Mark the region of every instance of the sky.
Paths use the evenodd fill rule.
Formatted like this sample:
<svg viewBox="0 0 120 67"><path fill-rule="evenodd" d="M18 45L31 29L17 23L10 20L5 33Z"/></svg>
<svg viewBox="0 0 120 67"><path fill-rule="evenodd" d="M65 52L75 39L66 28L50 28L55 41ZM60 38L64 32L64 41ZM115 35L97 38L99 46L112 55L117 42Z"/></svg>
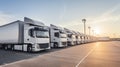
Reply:
<svg viewBox="0 0 120 67"><path fill-rule="evenodd" d="M92 27L91 28L91 35L104 36L116 37L120 37L120 32L119 28L120 24L120 0L0 0L0 25L4 25L4 24L12 22L18 20L23 20L24 17L28 17L32 19L40 21L44 23L49 26L51 24L52 24L63 27L83 33L83 24L82 19L84 19L84 17L87 21L86 22L86 31L88 35L88 26Z"/></svg>

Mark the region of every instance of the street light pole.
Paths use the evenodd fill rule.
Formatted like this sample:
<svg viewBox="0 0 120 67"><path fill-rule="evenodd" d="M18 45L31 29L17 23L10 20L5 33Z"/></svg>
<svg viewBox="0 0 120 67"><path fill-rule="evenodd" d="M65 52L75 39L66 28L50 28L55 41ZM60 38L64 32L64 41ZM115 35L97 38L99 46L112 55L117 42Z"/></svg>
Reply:
<svg viewBox="0 0 120 67"><path fill-rule="evenodd" d="M89 31L89 35L92 35L90 34L91 32L91 27L90 26L88 27Z"/></svg>
<svg viewBox="0 0 120 67"><path fill-rule="evenodd" d="M86 36L86 19L82 19L82 21L84 24L84 33Z"/></svg>

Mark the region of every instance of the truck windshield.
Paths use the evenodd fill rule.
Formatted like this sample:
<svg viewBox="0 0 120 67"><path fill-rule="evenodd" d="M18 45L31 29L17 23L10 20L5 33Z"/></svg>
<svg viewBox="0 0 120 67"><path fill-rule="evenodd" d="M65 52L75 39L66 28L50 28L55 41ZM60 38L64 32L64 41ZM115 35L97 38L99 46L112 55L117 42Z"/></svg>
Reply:
<svg viewBox="0 0 120 67"><path fill-rule="evenodd" d="M67 37L72 38L72 34L68 34Z"/></svg>
<svg viewBox="0 0 120 67"><path fill-rule="evenodd" d="M72 38L76 38L75 35L72 35Z"/></svg>
<svg viewBox="0 0 120 67"><path fill-rule="evenodd" d="M36 37L39 38L48 38L49 37L49 33L46 29L46 31L41 30L43 31L39 30L37 30L36 33Z"/></svg>
<svg viewBox="0 0 120 67"><path fill-rule="evenodd" d="M61 34L61 38L66 38L68 36L65 34L61 33L60 36Z"/></svg>

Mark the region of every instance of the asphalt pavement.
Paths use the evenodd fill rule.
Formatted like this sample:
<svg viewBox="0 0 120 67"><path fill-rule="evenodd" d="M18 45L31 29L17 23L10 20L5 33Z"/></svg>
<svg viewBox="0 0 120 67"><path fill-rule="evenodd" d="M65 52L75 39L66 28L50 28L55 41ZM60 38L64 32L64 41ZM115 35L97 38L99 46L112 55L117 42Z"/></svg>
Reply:
<svg viewBox="0 0 120 67"><path fill-rule="evenodd" d="M28 53L12 51L8 51L0 50L0 53L3 52L5 53L1 54L0 55L0 62L2 67L120 67L120 41L109 41L107 42L98 42L83 44L81 45L71 46L67 48L53 49L49 51L45 51L37 53ZM10 55L6 56L7 52L11 52L9 53L13 55ZM6 58L8 59L6 60L12 60L13 58L13 61L8 61L10 62L6 61L5 57ZM20 59L17 59L18 58Z"/></svg>

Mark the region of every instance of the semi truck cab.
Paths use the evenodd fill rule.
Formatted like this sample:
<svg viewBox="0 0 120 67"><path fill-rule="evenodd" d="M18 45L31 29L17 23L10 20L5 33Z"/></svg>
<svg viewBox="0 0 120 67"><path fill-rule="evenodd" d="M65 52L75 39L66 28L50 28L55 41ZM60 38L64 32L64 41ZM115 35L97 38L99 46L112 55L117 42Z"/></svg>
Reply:
<svg viewBox="0 0 120 67"><path fill-rule="evenodd" d="M80 33L78 32L76 32L76 36L77 42L76 43L77 45L81 44L81 42Z"/></svg>
<svg viewBox="0 0 120 67"><path fill-rule="evenodd" d="M50 34L51 38L50 36L51 43L51 47L66 47L67 45L67 36L65 32L61 27L57 27L57 26L51 24L50 27Z"/></svg>
<svg viewBox="0 0 120 67"><path fill-rule="evenodd" d="M23 51L34 52L42 50L45 50L50 49L50 45L49 42L50 44L49 33L49 27L48 27L41 22L36 21L26 17L25 16L24 21L18 21L20 20L4 25L0 27L0 47L4 49L17 50ZM9 33L10 35L7 34Z"/></svg>
<svg viewBox="0 0 120 67"><path fill-rule="evenodd" d="M72 35L72 45L76 45L76 37L74 33Z"/></svg>
<svg viewBox="0 0 120 67"><path fill-rule="evenodd" d="M38 51L43 50L50 49L50 45L49 42L50 44L49 31L49 27L48 27L41 23L42 24L35 22L37 21L34 21L28 18L24 18L26 19L24 20L26 24L25 24L24 28L25 26L24 31L24 39L25 43L29 44L28 43L30 44L28 45L27 46L26 50L29 51Z"/></svg>
<svg viewBox="0 0 120 67"><path fill-rule="evenodd" d="M67 44L70 45L75 45L76 43L76 37L73 31L66 28L63 29L66 31L67 37Z"/></svg>

